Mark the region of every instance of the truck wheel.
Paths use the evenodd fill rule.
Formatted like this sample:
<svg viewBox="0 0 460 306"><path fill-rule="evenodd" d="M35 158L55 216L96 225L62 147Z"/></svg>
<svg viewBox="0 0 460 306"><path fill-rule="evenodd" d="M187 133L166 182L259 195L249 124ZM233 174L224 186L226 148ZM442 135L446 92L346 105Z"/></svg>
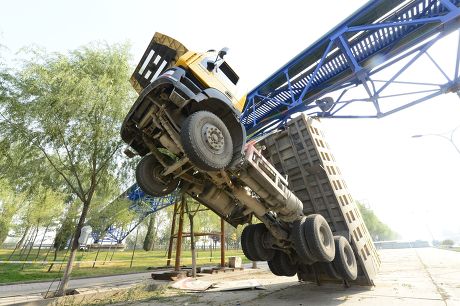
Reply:
<svg viewBox="0 0 460 306"><path fill-rule="evenodd" d="M233 144L231 136L227 128L221 119L212 113L207 111L198 111L189 116L185 121L181 129L181 139L184 150L189 159L195 166L204 171L217 171L226 167L232 159L233 151Z"/></svg>
<svg viewBox="0 0 460 306"><path fill-rule="evenodd" d="M334 267L332 262L320 262L322 263L318 263L327 275L329 277L333 279L341 280L342 278L338 273Z"/></svg>
<svg viewBox="0 0 460 306"><path fill-rule="evenodd" d="M147 194L155 197L159 196L163 196L169 194L174 191L177 187L179 183L180 179L174 179L172 174L166 176L162 176L161 173L164 169L164 168L157 160L153 155L150 154L143 157L138 164L136 168L136 180L140 188ZM173 160L168 156L164 155L165 159L172 164Z"/></svg>
<svg viewBox="0 0 460 306"><path fill-rule="evenodd" d="M250 224L243 229L241 236L241 244L243 252L246 257L247 258L252 261L259 261L256 251L254 247L254 243L253 239L254 229Z"/></svg>
<svg viewBox="0 0 460 306"><path fill-rule="evenodd" d="M277 276L283 276L283 275L280 271L279 266L275 263L273 259L268 261L267 260L268 266L269 268L272 273Z"/></svg>
<svg viewBox="0 0 460 306"><path fill-rule="evenodd" d="M292 230L292 238L294 247L301 262L307 264L311 264L316 261L317 261L310 250L306 239L304 230L305 216L303 218L294 222Z"/></svg>
<svg viewBox="0 0 460 306"><path fill-rule="evenodd" d="M263 223L259 223L257 224L248 225L254 227L254 230L252 238L252 242L259 261L266 261L271 260L274 256L275 253L273 249L269 249L264 247L262 242L264 237L262 237L268 233L268 231L266 227Z"/></svg>
<svg viewBox="0 0 460 306"><path fill-rule="evenodd" d="M335 250L335 257L333 261L333 265L335 269L341 277L342 276L346 280L351 281L357 279L357 265L355 256L352 248L347 239L342 236L334 236Z"/></svg>
<svg viewBox="0 0 460 306"><path fill-rule="evenodd" d="M304 230L305 234L308 244L309 248L316 259L321 262L330 262L334 259L335 253L335 246L332 232L327 222L324 217L318 214L315 214L307 216L304 226Z"/></svg>
<svg viewBox="0 0 460 306"><path fill-rule="evenodd" d="M267 230L264 224L260 223L261 224L250 224L244 228L241 237L241 241L243 252L248 259L252 261L264 261L271 260L274 255L274 250L265 248L262 242L263 236L267 231Z"/></svg>
<svg viewBox="0 0 460 306"><path fill-rule="evenodd" d="M272 273L278 276L294 276L297 272L297 265L291 263L289 258L288 255L283 252L279 251L275 251L275 253L273 259L268 261L268 264L270 269Z"/></svg>

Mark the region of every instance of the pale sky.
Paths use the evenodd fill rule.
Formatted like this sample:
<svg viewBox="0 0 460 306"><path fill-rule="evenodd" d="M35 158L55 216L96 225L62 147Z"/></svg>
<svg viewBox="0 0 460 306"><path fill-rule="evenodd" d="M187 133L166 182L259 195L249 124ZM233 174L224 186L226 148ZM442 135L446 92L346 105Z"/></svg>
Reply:
<svg viewBox="0 0 460 306"><path fill-rule="evenodd" d="M251 89L365 3L357 0L289 1L117 1L111 0L87 1L32 1L17 0L2 2L0 13L0 45L8 47L1 52L8 58L14 58L17 51L22 47L34 44L45 48L49 51L63 52L97 40L113 43L129 41L132 45L133 65L139 60L154 32L162 32L180 41L190 49L200 51L229 47L228 61L240 76L243 92ZM448 94L382 119L332 119L322 120L326 136L353 197L364 202L372 208L380 218L407 239L439 239L452 237L460 240L459 204L460 156L448 141L434 136L413 139L410 135L447 132L460 124L460 100L457 95ZM428 81L436 76L435 69L425 60L408 77ZM455 52L456 45L451 42L446 42L432 53L443 60L443 64L452 67L454 59L445 54ZM460 129L455 138L460 146Z"/></svg>

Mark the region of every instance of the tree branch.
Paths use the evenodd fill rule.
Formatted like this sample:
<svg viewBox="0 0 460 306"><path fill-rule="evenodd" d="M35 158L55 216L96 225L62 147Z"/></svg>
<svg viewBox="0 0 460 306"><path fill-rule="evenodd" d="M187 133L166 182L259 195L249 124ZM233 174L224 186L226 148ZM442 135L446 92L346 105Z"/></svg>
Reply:
<svg viewBox="0 0 460 306"><path fill-rule="evenodd" d="M73 175L76 179L77 183L83 197L87 196L86 195L86 193L84 191L82 184L78 175L78 171L76 169L75 165L73 161L74 158L68 147L67 143L63 134L62 135L62 131L60 131L59 134L61 137L63 144L68 156L70 164L70 170L73 174Z"/></svg>
<svg viewBox="0 0 460 306"><path fill-rule="evenodd" d="M43 153L45 157L51 165L66 182L67 184L70 188L78 197L84 204L85 200L85 199L83 195L79 193L77 189L73 185L68 178L54 163L44 148L43 148L39 145L35 143L32 144L37 147Z"/></svg>

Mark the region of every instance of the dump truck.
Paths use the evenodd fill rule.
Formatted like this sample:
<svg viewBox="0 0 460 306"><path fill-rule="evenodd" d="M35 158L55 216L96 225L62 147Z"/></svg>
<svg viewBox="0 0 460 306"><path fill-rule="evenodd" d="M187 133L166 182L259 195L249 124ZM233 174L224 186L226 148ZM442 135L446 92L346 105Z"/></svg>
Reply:
<svg viewBox="0 0 460 306"><path fill-rule="evenodd" d="M242 249L247 258L254 261L267 261L271 271L279 276L308 275L315 273L324 273L336 280L353 281L358 277L358 265L355 251L351 246L349 233L334 236L327 220L319 213L307 213L302 202L290 188L287 173L280 173L264 155L263 139L247 140L246 131L240 120L241 110L245 102L245 97L240 99L235 95L239 77L225 59L228 49L210 50L200 53L189 50L177 40L156 32L131 78L131 83L139 95L122 124L121 137L128 146L125 152L128 157L141 156L136 168L136 181L143 191L152 196L164 196L178 189L206 206L234 226L251 223L254 216L260 223L246 225L241 236Z"/></svg>

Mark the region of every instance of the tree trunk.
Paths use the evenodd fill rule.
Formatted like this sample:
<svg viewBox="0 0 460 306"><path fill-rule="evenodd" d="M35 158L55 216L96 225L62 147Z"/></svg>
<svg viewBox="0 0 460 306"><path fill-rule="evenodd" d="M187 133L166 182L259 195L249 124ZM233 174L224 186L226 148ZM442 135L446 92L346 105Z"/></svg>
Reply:
<svg viewBox="0 0 460 306"><path fill-rule="evenodd" d="M90 201L83 202L83 209L79 221L75 230L74 236L72 242L70 255L64 271L62 279L60 283L57 291L56 296L61 296L65 295L65 294L73 267L73 263L79 246L78 240L80 236L82 227L84 223L89 209Z"/></svg>
<svg viewBox="0 0 460 306"><path fill-rule="evenodd" d="M155 235L154 226L155 228L155 215L153 214L151 214L149 220L149 222L147 232L144 241L143 245L143 249L146 251L151 251L153 250Z"/></svg>
<svg viewBox="0 0 460 306"><path fill-rule="evenodd" d="M184 196L184 200L186 207L186 211L189 218L190 230L190 246L192 257L192 277L196 279L196 261L197 255L195 246L194 227L194 217L198 211L199 209L199 205L195 211L191 211L189 204Z"/></svg>
<svg viewBox="0 0 460 306"><path fill-rule="evenodd" d="M194 220L193 222L194 217L195 216L190 213L188 213L189 217L190 229L191 247L192 261L192 277L195 278L196 276L196 253L194 235Z"/></svg>

